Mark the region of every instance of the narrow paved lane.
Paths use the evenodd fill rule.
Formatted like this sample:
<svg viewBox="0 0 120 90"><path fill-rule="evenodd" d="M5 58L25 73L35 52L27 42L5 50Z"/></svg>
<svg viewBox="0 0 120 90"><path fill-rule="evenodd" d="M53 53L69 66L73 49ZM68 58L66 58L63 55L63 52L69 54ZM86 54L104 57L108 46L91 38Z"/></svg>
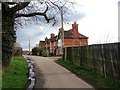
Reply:
<svg viewBox="0 0 120 90"><path fill-rule="evenodd" d="M85 82L79 78L63 67L59 65L49 58L45 57L31 56L27 56L30 57L34 62L35 69L36 75L36 83L35 88L93 88L93 87Z"/></svg>

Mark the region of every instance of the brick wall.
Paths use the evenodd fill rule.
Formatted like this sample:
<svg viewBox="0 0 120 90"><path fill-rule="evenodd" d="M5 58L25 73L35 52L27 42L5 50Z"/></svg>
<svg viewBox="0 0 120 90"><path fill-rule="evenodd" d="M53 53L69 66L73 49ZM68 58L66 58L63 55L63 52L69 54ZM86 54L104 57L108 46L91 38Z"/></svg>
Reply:
<svg viewBox="0 0 120 90"><path fill-rule="evenodd" d="M86 39L64 39L64 47L77 46L84 46L88 45L88 40Z"/></svg>

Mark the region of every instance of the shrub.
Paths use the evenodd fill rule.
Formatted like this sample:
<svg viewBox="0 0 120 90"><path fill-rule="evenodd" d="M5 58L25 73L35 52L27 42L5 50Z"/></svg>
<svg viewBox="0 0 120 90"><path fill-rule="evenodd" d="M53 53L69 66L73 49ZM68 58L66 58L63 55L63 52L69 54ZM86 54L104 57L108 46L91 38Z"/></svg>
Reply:
<svg viewBox="0 0 120 90"><path fill-rule="evenodd" d="M42 56L47 57L49 56L49 51L48 50L44 50L42 53Z"/></svg>

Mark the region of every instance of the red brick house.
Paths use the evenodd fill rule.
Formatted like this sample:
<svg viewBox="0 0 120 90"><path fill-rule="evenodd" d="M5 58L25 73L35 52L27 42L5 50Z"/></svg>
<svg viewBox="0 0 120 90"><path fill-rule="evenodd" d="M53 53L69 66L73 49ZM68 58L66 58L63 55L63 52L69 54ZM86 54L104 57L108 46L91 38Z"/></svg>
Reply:
<svg viewBox="0 0 120 90"><path fill-rule="evenodd" d="M84 46L88 45L88 37L87 37L82 34L78 32L78 23L77 25L75 21L73 25L72 23L72 29L68 30L65 30L64 33L64 47L80 46ZM61 33L61 29L59 29L59 31L58 35L55 36L52 32L50 39L49 37L49 40L46 36L45 41L44 48L48 49L49 51L49 53L57 55L62 55L62 49L61 36L62 38Z"/></svg>
<svg viewBox="0 0 120 90"><path fill-rule="evenodd" d="M40 41L39 43L39 47L43 49L45 48L45 41Z"/></svg>
<svg viewBox="0 0 120 90"><path fill-rule="evenodd" d="M51 34L49 40L46 36L45 41L45 49L48 49L49 53L51 54L60 55L58 53L61 51L57 50L56 52L56 50L58 47L58 35L55 36L53 33Z"/></svg>

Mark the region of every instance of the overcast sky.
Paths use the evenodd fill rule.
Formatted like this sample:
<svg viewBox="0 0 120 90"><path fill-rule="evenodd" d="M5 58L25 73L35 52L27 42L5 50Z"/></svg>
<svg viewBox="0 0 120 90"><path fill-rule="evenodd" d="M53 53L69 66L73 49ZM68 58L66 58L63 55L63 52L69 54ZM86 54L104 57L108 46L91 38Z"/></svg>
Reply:
<svg viewBox="0 0 120 90"><path fill-rule="evenodd" d="M75 21L79 24L79 33L83 34L88 37L89 37L88 41L89 45L91 44L106 43L110 43L117 42L118 40L118 1L120 0L76 0L78 4L76 8L77 12L72 15L71 15L67 17L72 19L68 20L71 22L69 24L65 24L64 22L64 29L67 30L71 29L72 28L71 24ZM28 41L30 37L31 43L31 48L35 47L39 42L40 40L44 40L45 37L47 37L49 38L51 33L55 33L57 35L59 27L60 28L59 24L58 26L51 27L53 26L47 24L41 25L31 24L29 25L28 23L28 25L21 27L18 28L17 33L17 43L18 41L21 45L23 49L28 49Z"/></svg>

